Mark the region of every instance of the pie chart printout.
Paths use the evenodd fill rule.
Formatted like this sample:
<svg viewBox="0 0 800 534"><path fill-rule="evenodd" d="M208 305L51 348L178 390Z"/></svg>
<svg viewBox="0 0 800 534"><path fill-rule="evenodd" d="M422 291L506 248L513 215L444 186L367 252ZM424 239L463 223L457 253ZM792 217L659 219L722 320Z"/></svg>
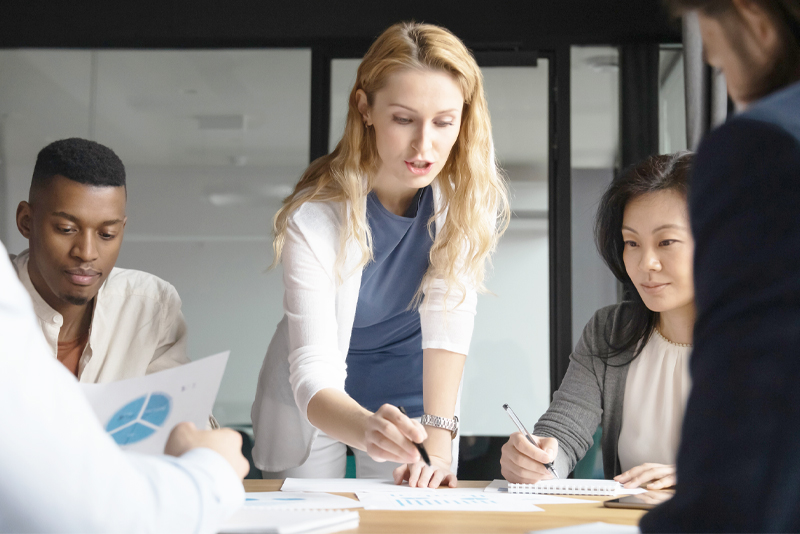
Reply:
<svg viewBox="0 0 800 534"><path fill-rule="evenodd" d="M117 444L121 446L128 445L144 440L156 432L168 418L171 408L171 398L165 393L154 392L138 398L128 403L112 415L106 426L106 431L110 433Z"/></svg>

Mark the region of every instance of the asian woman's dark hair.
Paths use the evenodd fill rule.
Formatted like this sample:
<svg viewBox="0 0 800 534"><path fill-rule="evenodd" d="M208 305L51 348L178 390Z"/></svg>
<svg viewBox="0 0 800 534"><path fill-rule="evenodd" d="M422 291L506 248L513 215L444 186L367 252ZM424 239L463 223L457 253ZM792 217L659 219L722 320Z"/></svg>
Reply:
<svg viewBox="0 0 800 534"><path fill-rule="evenodd" d="M619 355L639 345L630 360L620 363L624 366L638 356L646 343L639 344L640 340L648 341L658 323L659 314L647 308L627 273L623 259L624 242L622 236L622 225L625 208L630 201L642 195L662 191L675 191L688 198L690 172L694 155L690 151L672 154L652 156L642 162L627 169L613 181L601 199L595 222L595 238L599 253L616 278L622 283L625 297L622 305L623 326L612 334L610 321L606 325L605 340L610 349L609 354L599 356L604 359Z"/></svg>

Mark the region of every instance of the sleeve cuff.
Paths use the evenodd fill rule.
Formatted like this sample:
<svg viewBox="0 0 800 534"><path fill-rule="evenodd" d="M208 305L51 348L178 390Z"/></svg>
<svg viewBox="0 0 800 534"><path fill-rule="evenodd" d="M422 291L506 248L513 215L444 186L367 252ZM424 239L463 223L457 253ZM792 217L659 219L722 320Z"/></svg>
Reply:
<svg viewBox="0 0 800 534"><path fill-rule="evenodd" d="M178 464L182 464L192 472L202 471L213 481L214 499L217 503L219 512L217 516L219 521L224 520L241 507L244 501L244 488L241 481L231 465L219 453L207 448L194 448L175 460Z"/></svg>

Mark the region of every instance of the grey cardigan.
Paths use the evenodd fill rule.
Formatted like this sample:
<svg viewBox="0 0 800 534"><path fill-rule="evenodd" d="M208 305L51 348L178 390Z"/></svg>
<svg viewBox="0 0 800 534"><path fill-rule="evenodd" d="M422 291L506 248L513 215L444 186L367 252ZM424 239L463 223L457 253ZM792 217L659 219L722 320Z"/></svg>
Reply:
<svg viewBox="0 0 800 534"><path fill-rule="evenodd" d="M555 464L560 477L566 477L593 444L593 437L598 425L602 425L602 447L604 474L607 479L622 473L618 456L618 440L622 423L623 401L627 376L634 349L623 352L605 360L597 356L608 354L609 348L607 337L610 333L611 339L615 342L623 325L627 323L628 307L619 304L599 309L586 326L571 356L567 372L547 411L541 417L534 427L534 435L556 438L560 444Z"/></svg>

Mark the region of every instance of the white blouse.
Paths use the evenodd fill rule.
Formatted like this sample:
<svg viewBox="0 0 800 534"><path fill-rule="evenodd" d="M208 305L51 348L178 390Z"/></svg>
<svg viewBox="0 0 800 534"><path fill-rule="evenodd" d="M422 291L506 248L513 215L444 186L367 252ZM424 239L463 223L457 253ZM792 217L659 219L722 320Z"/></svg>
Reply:
<svg viewBox="0 0 800 534"><path fill-rule="evenodd" d="M282 257L284 288L284 315L271 341L260 372L255 400L251 412L255 437L253 460L258 468L271 472L283 471L304 464L319 431L307 420L307 406L313 396L322 389L331 388L344 392L346 373L346 361L360 288L362 269L357 267L362 254L353 238L346 245L344 263L339 272L347 274L342 281L337 275L337 261L344 210L339 202L306 202L289 217ZM448 294L446 281L436 277L426 288L423 302L419 308L423 349L438 348L466 355L469 351L477 305L477 293L468 280L462 279L467 293L455 290ZM438 211L444 202L437 180L433 184L436 232L440 232L446 218L446 210ZM457 460L457 438L453 443L453 460ZM459 398L454 409L459 414Z"/></svg>
<svg viewBox="0 0 800 534"><path fill-rule="evenodd" d="M639 356L631 363L627 376L623 404L622 424L618 444L618 452L621 469L625 471L644 463L674 464L679 444L683 416L691 385L691 381L688 368L691 346L670 342L656 329Z"/></svg>

